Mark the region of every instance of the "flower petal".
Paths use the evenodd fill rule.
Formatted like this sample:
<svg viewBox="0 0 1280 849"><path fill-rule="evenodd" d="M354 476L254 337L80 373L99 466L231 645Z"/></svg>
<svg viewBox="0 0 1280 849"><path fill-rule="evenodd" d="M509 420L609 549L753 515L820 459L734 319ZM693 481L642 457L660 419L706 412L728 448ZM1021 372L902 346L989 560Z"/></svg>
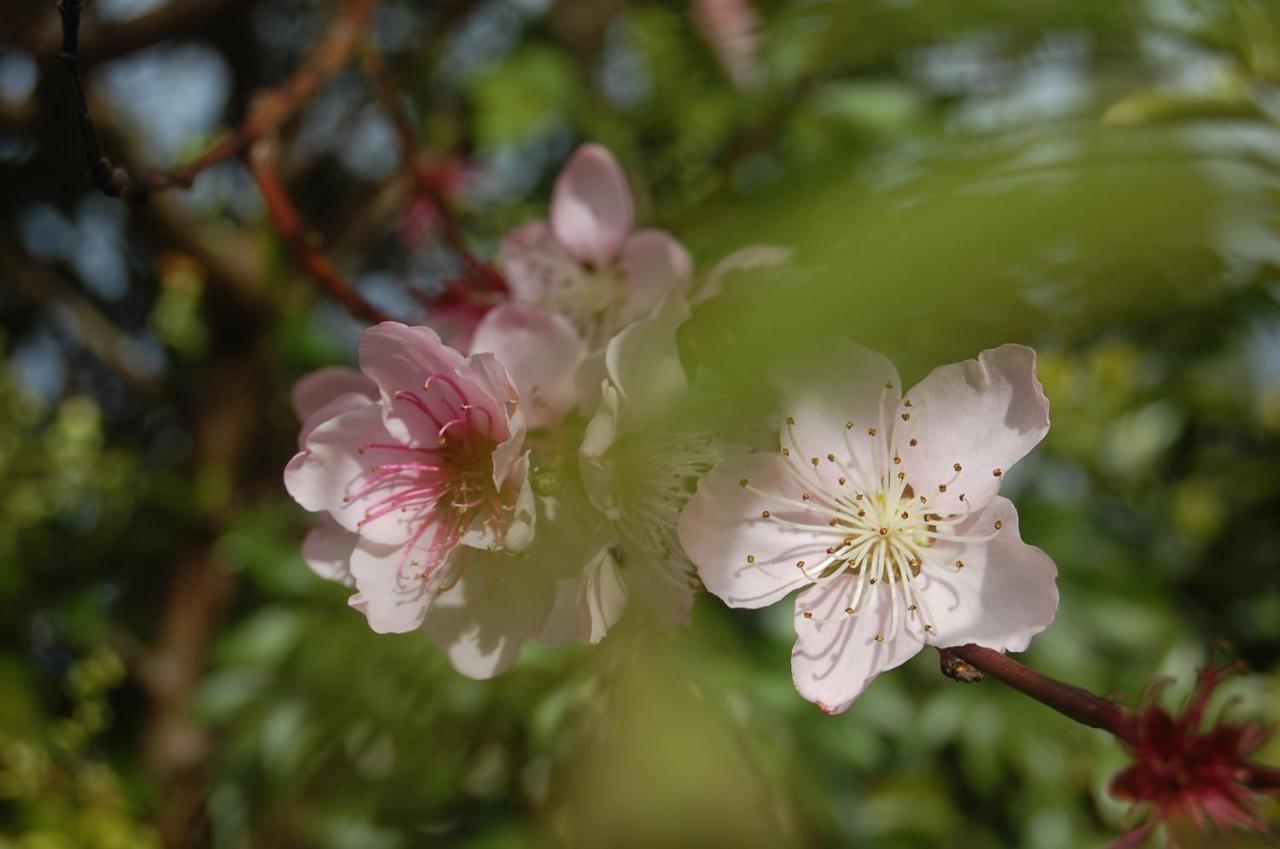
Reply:
<svg viewBox="0 0 1280 849"><path fill-rule="evenodd" d="M720 295L723 290L725 278L737 272L755 269L778 267L790 261L793 251L789 248L766 244L746 246L733 252L719 261L706 275L703 281L694 294L691 301L695 305Z"/></svg>
<svg viewBox="0 0 1280 849"><path fill-rule="evenodd" d="M309 373L298 380L292 388L291 399L294 410L300 420L305 420L340 396L351 394L364 395L369 401L377 398L377 388L370 379L356 369L345 367L326 367Z"/></svg>
<svg viewBox="0 0 1280 849"><path fill-rule="evenodd" d="M900 623L897 634L890 638L893 607L897 602L886 586L877 587L853 615L847 614L859 577L847 572L823 585L811 587L796 598L796 622L797 639L792 655L793 681L800 694L831 714L843 712L880 673L900 665L920 651L923 645L914 632Z"/></svg>
<svg viewBox="0 0 1280 849"><path fill-rule="evenodd" d="M619 263L624 279L623 303L620 318L623 323L633 321L647 314L664 298L687 290L691 281L693 264L687 249L667 231L655 229L644 229L631 234L623 244Z"/></svg>
<svg viewBox="0 0 1280 849"><path fill-rule="evenodd" d="M433 644L447 653L455 669L470 678L487 679L503 672L518 659L523 641L538 634L545 626L555 598L555 584L553 576L528 559L470 549L461 549L455 554L462 576L453 586L436 597L423 621L423 631Z"/></svg>
<svg viewBox="0 0 1280 849"><path fill-rule="evenodd" d="M428 377L434 374L453 374L462 365L464 358L459 352L445 345L434 330L419 326L411 327L395 322L383 322L363 332L359 345L359 358L362 371L376 383L385 402L391 402L396 392L403 390L420 390Z"/></svg>
<svg viewBox="0 0 1280 849"><path fill-rule="evenodd" d="M472 345L473 352L491 352L506 368L519 394L529 427L548 426L559 422L575 407L577 394L575 376L585 353L585 347L573 326L564 316L533 305L513 302L497 306L487 314L476 329Z"/></svg>
<svg viewBox="0 0 1280 849"><path fill-rule="evenodd" d="M578 259L602 266L613 260L632 226L634 213L632 197L625 174L615 158L607 149L597 144L584 144L576 150L556 180L550 210L551 227L556 237Z"/></svg>
<svg viewBox="0 0 1280 849"><path fill-rule="evenodd" d="M794 589L811 583L797 563L818 564L826 557L825 551L841 539L840 533L826 525L826 519L816 511L797 505L800 488L786 472L782 458L772 454L755 454L728 458L699 480L696 492L683 511L679 526L679 539L707 588L733 607L759 608L776 602ZM812 526L812 530L781 525L778 519ZM748 488L741 485L741 480L748 480ZM768 509L771 519L761 516Z"/></svg>
<svg viewBox="0 0 1280 849"><path fill-rule="evenodd" d="M356 535L345 529L330 517L326 515L322 518L321 523L309 531L302 545L302 555L309 568L318 576L326 580L350 586L355 585L350 570L350 560L357 541Z"/></svg>
<svg viewBox="0 0 1280 849"><path fill-rule="evenodd" d="M419 457L409 450L372 447L396 443L384 423L380 403L368 403L360 408L344 413L320 425L309 435L305 450L297 454L285 469L285 485L290 495L306 510L328 512L343 527L377 544L402 545L419 523L424 507L404 513L396 511L365 523L366 513L394 492L395 481L361 494L375 467L414 461Z"/></svg>
<svg viewBox="0 0 1280 849"><path fill-rule="evenodd" d="M1020 540L1017 510L1009 500L997 495L988 508L955 529L955 536L987 534L998 520L1002 526L991 541L969 544L940 541L928 550L928 562L952 566L959 560L965 565L957 573L928 567L921 592L925 610L936 630L928 642L945 647L972 643L996 650L1020 652L1026 649L1032 637L1052 623L1058 604L1057 568L1045 552Z"/></svg>
<svg viewBox="0 0 1280 849"><path fill-rule="evenodd" d="M576 606L579 635L589 643L595 644L600 642L625 611L629 600L629 594L626 583L621 576L619 566L612 554L609 546L604 546L588 561L579 586Z"/></svg>
<svg viewBox="0 0 1280 849"><path fill-rule="evenodd" d="M913 407L899 409L898 443L904 442L907 433L918 442L915 447L900 448L909 481L942 511L960 512L962 493L974 510L983 508L997 493L1002 475L1039 443L1049 429L1048 402L1035 372L1036 356L1031 348L1010 344L982 352L977 359L939 367L906 395ZM902 424L901 414L911 415L910 424ZM954 471L955 463L961 466L959 474Z"/></svg>
<svg viewBox="0 0 1280 849"><path fill-rule="evenodd" d="M405 633L416 629L421 623L428 607L436 596L435 588L422 577L420 566L407 571L404 547L373 546L362 540L357 543L350 560L351 573L358 591L359 603L358 609L365 614L370 628L377 633ZM435 565L440 570L452 568L446 562Z"/></svg>
<svg viewBox="0 0 1280 849"><path fill-rule="evenodd" d="M297 442L299 449L303 449L310 434L322 424L344 413L369 404L376 399L376 391L372 397L361 393L349 393L337 396L315 410L303 420L298 436Z"/></svg>
<svg viewBox="0 0 1280 849"><path fill-rule="evenodd" d="M822 342L823 365L781 370L777 376L783 397L783 407L793 424L783 419L781 445L808 460L819 457L821 473L833 482L843 476L861 483L861 490L868 493L879 489L878 483L887 473L887 441L892 437L891 419L900 400L900 381L896 368L881 354L844 339L833 339ZM825 459L833 454L842 465L835 465Z"/></svg>
<svg viewBox="0 0 1280 849"><path fill-rule="evenodd" d="M551 229L545 222L531 222L504 236L500 249L500 261L514 300L546 306L551 301L555 293L574 286L574 282L586 273L581 264L556 238Z"/></svg>
<svg viewBox="0 0 1280 849"><path fill-rule="evenodd" d="M688 388L688 381L680 359L676 331L691 316L683 299L673 296L663 300L651 314L632 323L610 340L605 354L606 371L627 409L626 433L645 429L664 417L669 408Z"/></svg>

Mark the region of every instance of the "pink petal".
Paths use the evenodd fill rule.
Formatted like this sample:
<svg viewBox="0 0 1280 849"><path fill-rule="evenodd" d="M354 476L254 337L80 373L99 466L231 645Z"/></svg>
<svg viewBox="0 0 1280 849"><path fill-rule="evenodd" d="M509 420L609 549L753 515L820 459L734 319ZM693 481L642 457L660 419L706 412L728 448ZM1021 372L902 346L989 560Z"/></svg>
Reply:
<svg viewBox="0 0 1280 849"><path fill-rule="evenodd" d="M292 388L291 399L294 410L300 420L305 420L340 396L355 394L365 396L369 401L377 398L377 389L370 379L357 370L346 367L327 367L309 373L298 380Z"/></svg>
<svg viewBox="0 0 1280 849"><path fill-rule="evenodd" d="M679 539L707 588L731 606L753 608L766 606L779 600L794 589L811 583L797 563L820 564L827 548L839 542L842 534L826 525L826 518L815 510L793 506L800 497L800 488L785 471L782 459L771 453L730 457L700 479L697 490L682 513L679 526ZM779 518L812 526L812 531L783 526L775 520ZM761 517L764 510L770 511L770 519ZM748 480L749 488L741 486L742 479Z"/></svg>
<svg viewBox="0 0 1280 849"><path fill-rule="evenodd" d="M621 576L619 567L608 546L602 548L587 564L581 580L576 606L579 635L588 642L594 644L600 642L606 635L609 629L620 619L628 604L629 594L625 580Z"/></svg>
<svg viewBox="0 0 1280 849"><path fill-rule="evenodd" d="M556 237L577 258L600 267L610 263L616 256L633 223L634 210L632 198L625 174L613 155L605 148L596 144L584 144L575 151L558 177L554 188L550 212L551 226Z"/></svg>
<svg viewBox="0 0 1280 849"><path fill-rule="evenodd" d="M462 674L475 679L487 679L503 672L518 659L523 641L538 634L545 625L555 599L555 584L552 575L527 559L469 549L460 549L457 555L462 576L453 586L436 597L425 617L423 631L431 642L447 654L455 668Z"/></svg>
<svg viewBox="0 0 1280 849"><path fill-rule="evenodd" d="M1020 540L1017 512L1012 502L997 496L986 509L956 529L955 535L986 535L998 520L1003 526L989 542L966 544L940 541L927 551L927 575L922 592L925 607L936 630L928 642L944 647L972 643L996 650L1017 652L1025 650L1033 636L1051 624L1058 606L1055 564L1043 551ZM935 562L951 566L961 560L965 565L958 573L932 567Z"/></svg>
<svg viewBox="0 0 1280 849"><path fill-rule="evenodd" d="M435 591L421 576L422 567L412 565L406 561L403 547L369 545L359 542L351 556L350 567L358 592L360 609L366 616L370 628L377 633L405 633L416 629L422 622L427 609L436 597ZM434 564L434 569L447 570L451 568L447 563Z"/></svg>
<svg viewBox="0 0 1280 849"><path fill-rule="evenodd" d="M362 371L377 384L384 401L391 402L395 393L402 390L413 391L420 390L428 377L434 374L454 374L465 360L459 352L443 344L436 332L428 327L411 327L395 322L383 322L365 331L359 343L359 358Z"/></svg>
<svg viewBox="0 0 1280 849"><path fill-rule="evenodd" d="M500 249L500 260L514 300L542 305L548 305L555 293L573 286L575 281L587 273L578 259L572 256L556 238L545 222L534 222L523 226L505 236Z"/></svg>
<svg viewBox="0 0 1280 849"><path fill-rule="evenodd" d="M303 543L302 554L309 568L321 578L350 586L354 586L354 580L351 575L349 562L356 545L357 537L326 515L318 525L309 531Z"/></svg>
<svg viewBox="0 0 1280 849"><path fill-rule="evenodd" d="M851 606L858 577L847 572L826 584L812 587L799 595L796 601L796 620L797 642L792 654L793 681L800 694L829 713L841 713L882 672L900 665L918 653L923 645L914 633L900 622L897 634L890 640L893 598L883 585L861 601L857 614L849 615L844 611ZM877 634L886 638L878 642Z"/></svg>
<svg viewBox="0 0 1280 849"><path fill-rule="evenodd" d="M780 375L783 408L794 424L783 418L781 445L805 459L819 458L821 474L835 486L835 480L843 476L868 493L879 490L879 481L886 475L886 446L892 431L892 419L900 400L900 379L892 363L881 354L844 339L829 339L822 343L822 361L786 369ZM829 454L836 456L840 466L826 459Z"/></svg>
<svg viewBox="0 0 1280 849"><path fill-rule="evenodd" d="M490 352L506 367L519 394L527 423L531 428L558 424L576 405L575 374L585 354L585 347L573 326L564 316L529 304L507 303L491 309L477 328L472 345L473 352Z"/></svg>
<svg viewBox="0 0 1280 849"><path fill-rule="evenodd" d="M1006 345L983 352L979 358L937 368L906 395L913 407L900 409L895 437L901 445L908 435L917 440L917 446L901 448L905 471L918 493L926 494L941 511L961 512L961 493L975 510L985 505L997 493L1002 475L1039 443L1049 429L1048 402L1035 372L1035 351L1021 345ZM906 413L913 418L904 424L899 415ZM946 485L946 493L938 491L939 485ZM955 473L954 464L960 464L961 472Z"/></svg>
<svg viewBox="0 0 1280 849"><path fill-rule="evenodd" d="M322 424L344 413L369 404L376 398L360 393L347 393L336 397L313 411L308 417L304 419L298 435L297 444L300 449L304 448L307 440L312 432Z"/></svg>
<svg viewBox="0 0 1280 849"><path fill-rule="evenodd" d="M654 229L644 229L631 234L623 244L619 265L623 273L624 301L620 319L623 324L648 314L663 298L676 293L685 293L692 279L692 259L682 244L666 231Z"/></svg>
<svg viewBox="0 0 1280 849"><path fill-rule="evenodd" d="M396 463L412 462L420 458L411 452L370 446L393 444L395 440L387 430L379 403L370 403L325 422L310 434L305 449L292 459L285 471L285 485L291 496L306 510L328 512L345 528L379 544L400 545L407 541L419 523L422 508L415 508L406 513L396 511L364 524L365 513L377 502L391 494L390 488L382 487L358 497L354 497L368 479L373 467Z"/></svg>

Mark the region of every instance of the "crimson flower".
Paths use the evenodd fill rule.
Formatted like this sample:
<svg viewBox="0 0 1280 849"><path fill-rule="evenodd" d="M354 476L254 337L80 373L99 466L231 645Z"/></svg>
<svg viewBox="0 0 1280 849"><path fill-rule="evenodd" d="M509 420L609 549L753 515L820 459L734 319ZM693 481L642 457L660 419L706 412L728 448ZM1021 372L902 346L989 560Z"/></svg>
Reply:
<svg viewBox="0 0 1280 849"><path fill-rule="evenodd" d="M1120 719L1116 735L1130 747L1136 762L1113 779L1111 793L1148 809L1140 822L1113 844L1112 849L1127 849L1143 844L1162 823L1173 831L1190 828L1200 831L1237 828L1268 834L1266 823L1261 819L1252 792L1259 787L1257 772L1271 772L1250 763L1248 758L1266 742L1270 729L1261 724L1226 721L1221 714L1205 728L1206 709L1212 694L1233 668L1210 665L1201 670L1195 690L1178 717L1153 703Z"/></svg>

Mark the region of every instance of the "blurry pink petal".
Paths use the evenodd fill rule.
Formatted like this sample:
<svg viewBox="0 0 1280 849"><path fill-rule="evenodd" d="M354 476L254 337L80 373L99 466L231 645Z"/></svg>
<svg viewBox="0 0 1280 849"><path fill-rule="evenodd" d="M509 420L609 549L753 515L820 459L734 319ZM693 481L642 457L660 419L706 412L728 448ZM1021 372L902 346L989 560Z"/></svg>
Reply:
<svg viewBox="0 0 1280 849"><path fill-rule="evenodd" d="M350 559L356 545L357 537L326 515L318 525L309 531L303 543L302 554L309 568L321 578L350 586L355 584L350 572Z"/></svg>
<svg viewBox="0 0 1280 849"><path fill-rule="evenodd" d="M327 367L312 372L299 379L291 389L291 399L294 410L299 420L306 420L322 408L341 396L352 394L362 395L371 401L377 398L377 388L370 379L357 370L349 367Z"/></svg>
<svg viewBox="0 0 1280 849"><path fill-rule="evenodd" d="M918 653L923 645L916 634L899 622L895 633L894 622L897 600L884 589L857 599L859 576L846 572L825 583L806 590L797 597L795 622L798 639L792 654L793 680L800 694L829 713L841 713L882 672L900 665Z"/></svg>
<svg viewBox="0 0 1280 849"><path fill-rule="evenodd" d="M628 430L641 430L664 418L670 408L688 388L688 381L680 359L677 341L677 330L691 315L683 299L673 296L665 298L653 313L630 324L611 340L606 349L605 362L608 376L628 408Z"/></svg>
<svg viewBox="0 0 1280 849"><path fill-rule="evenodd" d="M758 15L747 0L696 0L693 11L694 23L714 49L726 74L737 87L746 90L757 88L764 82L764 71L758 56L760 39Z"/></svg>
<svg viewBox="0 0 1280 849"><path fill-rule="evenodd" d="M454 585L438 595L423 621L423 629L430 641L447 654L456 670L470 678L487 679L503 672L518 659L523 641L537 635L545 626L555 598L555 580L539 565L508 554L465 549L456 554L460 561L457 567L462 576Z"/></svg>
<svg viewBox="0 0 1280 849"><path fill-rule="evenodd" d="M939 367L908 393L903 408L897 411L897 432L916 440L917 445L901 449L904 467L918 492L929 496L931 504L945 510L958 511L963 505L961 494L973 509L980 509L997 493L1002 476L1045 437L1049 427L1048 402L1035 372L1036 352L1024 346L1008 344L984 352L976 359Z"/></svg>
<svg viewBox="0 0 1280 849"><path fill-rule="evenodd" d="M623 244L619 264L623 277L623 303L619 322L625 324L640 318L648 313L664 298L688 290L692 277L692 259L682 244L666 231L654 229L647 229L633 232Z"/></svg>
<svg viewBox="0 0 1280 849"><path fill-rule="evenodd" d="M929 553L943 568L931 569L921 591L921 607L935 630L926 641L942 647L974 644L1001 651L1024 652L1033 637L1051 624L1057 608L1056 565L1043 551L1020 540L1017 511L1009 500L997 496L988 507L954 529L957 535L976 537L992 530L998 521L1002 526L1000 532L986 542L966 543L939 540Z"/></svg>
<svg viewBox="0 0 1280 849"><path fill-rule="evenodd" d="M619 573L619 567L610 549L606 545L586 564L577 599L577 612L578 630L583 639L592 644L600 642L606 635L608 631L621 617L627 606L629 595L626 583Z"/></svg>
<svg viewBox="0 0 1280 849"><path fill-rule="evenodd" d="M577 281L586 274L581 264L556 238L545 222L534 222L525 225L510 233L504 238L500 250L501 265L514 300L543 305L552 301L555 293L575 287Z"/></svg>
<svg viewBox="0 0 1280 849"><path fill-rule="evenodd" d="M799 499L781 459L775 454L755 454L727 458L698 481L696 493L684 510L679 523L679 539L707 589L733 607L759 608L777 602L793 590L813 582L805 566L821 564L829 547L841 540L841 532L826 525L825 519Z"/></svg>
<svg viewBox="0 0 1280 849"><path fill-rule="evenodd" d="M726 278L738 272L762 268L778 267L785 264L791 259L792 253L790 248L765 244L747 246L737 250L720 260L706 275L703 281L697 288L691 300L694 305L718 296L722 293Z"/></svg>
<svg viewBox="0 0 1280 849"><path fill-rule="evenodd" d="M634 212L632 198L625 174L613 155L605 148L597 144L584 144L575 151L558 177L553 192L550 211L551 227L557 239L579 260L601 266L608 264L616 257L623 241L632 228Z"/></svg>
<svg viewBox="0 0 1280 849"><path fill-rule="evenodd" d="M584 345L570 322L563 316L529 304L509 303L492 309L477 327L472 346L473 352L490 352L504 365L517 389L528 425L534 427L556 424L575 408L576 400L575 374L585 354Z"/></svg>

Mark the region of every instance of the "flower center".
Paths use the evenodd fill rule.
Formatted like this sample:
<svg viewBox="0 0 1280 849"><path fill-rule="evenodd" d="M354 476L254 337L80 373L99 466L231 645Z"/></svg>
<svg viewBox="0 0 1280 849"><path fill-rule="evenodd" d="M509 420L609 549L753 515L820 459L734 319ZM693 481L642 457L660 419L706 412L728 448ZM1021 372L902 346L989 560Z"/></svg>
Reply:
<svg viewBox="0 0 1280 849"><path fill-rule="evenodd" d="M919 494L908 479L899 450L914 448L919 441L911 437L911 412L902 413L906 427L886 427L886 408L893 385L887 383L881 398L878 422L867 427L845 421L843 443L820 454L800 442L794 417L787 417L780 451L790 483L797 488L797 495L781 497L755 489L746 478L739 484L770 501L801 512L799 520L765 510L761 517L780 526L830 538L823 557L817 562L797 561L794 566L813 584L824 584L846 574L854 575L842 616L858 616L879 593L887 593L890 601L889 633L876 633L876 641L893 640L900 627L919 627L927 636L936 632L921 589L932 570L957 572L965 568L962 559L948 563L932 549L940 541L969 544L990 540L1001 530L1000 522L987 534L960 533L957 529L972 517L972 509L963 492L958 496L965 508L957 513L931 506L927 495ZM936 488L942 493L958 479L963 464L954 463L954 475ZM813 610L801 611L804 618L820 622L840 621L841 615L817 619ZM858 444L859 440L870 440L871 451ZM870 459L870 468L864 468L859 458Z"/></svg>
<svg viewBox="0 0 1280 849"><path fill-rule="evenodd" d="M563 314L571 321L591 350L603 347L617 330L622 302L623 284L620 272L611 267L595 268L584 265L579 273L568 275L550 293L546 306Z"/></svg>

